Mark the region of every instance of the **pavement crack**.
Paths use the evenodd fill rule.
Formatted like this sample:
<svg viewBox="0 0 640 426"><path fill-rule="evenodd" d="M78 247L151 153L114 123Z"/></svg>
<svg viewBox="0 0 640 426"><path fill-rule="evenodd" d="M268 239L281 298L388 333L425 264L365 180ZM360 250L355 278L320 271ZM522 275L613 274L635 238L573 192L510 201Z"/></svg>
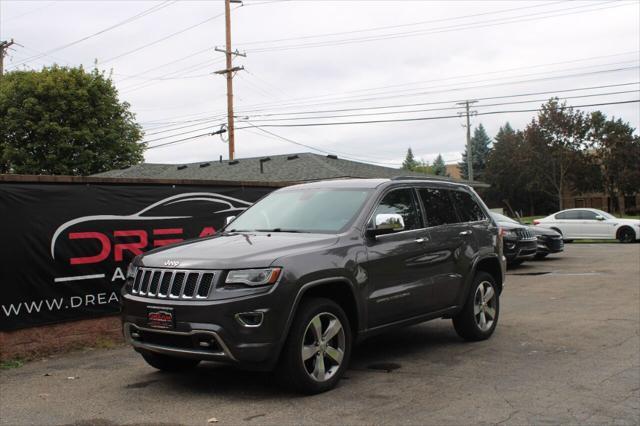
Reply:
<svg viewBox="0 0 640 426"><path fill-rule="evenodd" d="M496 423L497 424L503 424L511 420L514 416L520 412L520 410L513 410L515 411L511 411L507 418Z"/></svg>

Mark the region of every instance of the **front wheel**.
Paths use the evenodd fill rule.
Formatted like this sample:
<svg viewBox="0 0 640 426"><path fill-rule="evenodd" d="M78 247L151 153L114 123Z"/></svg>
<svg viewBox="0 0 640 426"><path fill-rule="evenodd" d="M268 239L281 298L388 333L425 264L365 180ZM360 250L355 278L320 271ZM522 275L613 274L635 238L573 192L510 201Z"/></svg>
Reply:
<svg viewBox="0 0 640 426"><path fill-rule="evenodd" d="M351 351L352 341L352 335L348 319L342 308L332 300L323 298L314 298L303 301L296 315L284 348L279 370L282 378L297 390L309 394L316 394L332 389L340 379L347 367Z"/></svg>
<svg viewBox="0 0 640 426"><path fill-rule="evenodd" d="M485 272L478 272L474 279L470 292L464 307L453 319L453 324L457 334L465 340L476 341L488 339L493 333L497 324L499 315L499 296L493 276Z"/></svg>
<svg viewBox="0 0 640 426"><path fill-rule="evenodd" d="M632 229L628 228L622 228L618 233L618 240L622 243L630 243L634 241L635 239L635 233Z"/></svg>

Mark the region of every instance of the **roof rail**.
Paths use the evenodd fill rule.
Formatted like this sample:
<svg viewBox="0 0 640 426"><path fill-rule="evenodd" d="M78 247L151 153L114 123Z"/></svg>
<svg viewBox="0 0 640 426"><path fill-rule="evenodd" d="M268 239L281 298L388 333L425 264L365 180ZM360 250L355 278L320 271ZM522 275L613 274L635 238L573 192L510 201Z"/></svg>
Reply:
<svg viewBox="0 0 640 426"><path fill-rule="evenodd" d="M391 180L440 180L454 182L449 179L436 176L423 176L425 177L417 176L396 176L391 178Z"/></svg>

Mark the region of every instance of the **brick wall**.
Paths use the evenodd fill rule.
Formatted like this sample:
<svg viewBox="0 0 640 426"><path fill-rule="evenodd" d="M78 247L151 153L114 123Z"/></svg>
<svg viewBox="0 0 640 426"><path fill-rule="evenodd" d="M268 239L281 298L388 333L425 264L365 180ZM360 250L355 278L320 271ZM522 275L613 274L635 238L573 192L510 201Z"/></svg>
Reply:
<svg viewBox="0 0 640 426"><path fill-rule="evenodd" d="M0 361L15 358L30 358L47 355L87 346L103 346L122 342L120 316L113 316L103 318L83 320L24 329L8 332L0 332Z"/></svg>

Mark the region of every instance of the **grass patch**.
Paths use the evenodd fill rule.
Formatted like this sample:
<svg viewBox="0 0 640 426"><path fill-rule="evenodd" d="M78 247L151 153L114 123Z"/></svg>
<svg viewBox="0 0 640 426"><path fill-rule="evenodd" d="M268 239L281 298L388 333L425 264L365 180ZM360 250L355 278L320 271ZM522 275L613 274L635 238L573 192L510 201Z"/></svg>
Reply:
<svg viewBox="0 0 640 426"><path fill-rule="evenodd" d="M19 358L14 358L16 359L10 359L0 362L0 370L4 370L18 368L22 367L24 364L24 360L23 360Z"/></svg>
<svg viewBox="0 0 640 426"><path fill-rule="evenodd" d="M106 337L98 337L95 341L92 347L100 349L112 349L122 345L122 342L117 342L113 339Z"/></svg>

